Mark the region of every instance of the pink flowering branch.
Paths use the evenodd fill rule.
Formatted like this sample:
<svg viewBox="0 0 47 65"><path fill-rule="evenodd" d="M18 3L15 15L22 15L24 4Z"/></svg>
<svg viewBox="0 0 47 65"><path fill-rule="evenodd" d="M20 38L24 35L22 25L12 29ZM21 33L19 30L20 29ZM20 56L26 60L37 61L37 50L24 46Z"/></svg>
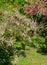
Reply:
<svg viewBox="0 0 47 65"><path fill-rule="evenodd" d="M35 4L35 3L31 5L32 4L25 4L23 7L24 13L29 14L37 14L35 13L39 12L43 15L46 16L47 14L47 10L46 3L47 5L47 0L46 0L43 2L40 0L36 3L38 4Z"/></svg>

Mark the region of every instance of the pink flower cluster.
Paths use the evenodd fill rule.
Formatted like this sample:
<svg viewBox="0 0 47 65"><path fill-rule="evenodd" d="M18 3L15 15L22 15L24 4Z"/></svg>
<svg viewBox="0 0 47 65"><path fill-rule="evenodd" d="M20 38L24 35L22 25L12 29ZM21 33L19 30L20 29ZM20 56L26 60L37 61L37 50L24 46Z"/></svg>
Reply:
<svg viewBox="0 0 47 65"><path fill-rule="evenodd" d="M47 8L42 8L38 10L42 13L42 15L46 16L47 14Z"/></svg>
<svg viewBox="0 0 47 65"><path fill-rule="evenodd" d="M28 14L36 14L38 12L42 13L42 15L46 16L47 14L47 10L46 3L47 5L47 0L43 2L40 0L36 3L38 4L35 3L31 5L32 4L25 4L23 7L24 12Z"/></svg>

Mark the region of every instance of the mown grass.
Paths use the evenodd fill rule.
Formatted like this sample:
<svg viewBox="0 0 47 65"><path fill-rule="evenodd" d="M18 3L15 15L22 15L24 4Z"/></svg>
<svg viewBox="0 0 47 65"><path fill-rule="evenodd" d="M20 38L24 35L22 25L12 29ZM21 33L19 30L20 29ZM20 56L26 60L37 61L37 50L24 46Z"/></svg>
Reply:
<svg viewBox="0 0 47 65"><path fill-rule="evenodd" d="M19 64L17 65L47 65L47 55L40 55L42 54L35 52L38 51L34 48L30 48L30 50L27 50L26 53L27 56L25 58L20 56L19 59Z"/></svg>

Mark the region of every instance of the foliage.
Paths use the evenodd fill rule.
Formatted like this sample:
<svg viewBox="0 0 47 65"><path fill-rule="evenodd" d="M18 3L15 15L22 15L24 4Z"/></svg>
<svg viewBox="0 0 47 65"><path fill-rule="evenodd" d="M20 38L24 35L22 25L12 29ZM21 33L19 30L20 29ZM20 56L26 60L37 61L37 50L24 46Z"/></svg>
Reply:
<svg viewBox="0 0 47 65"><path fill-rule="evenodd" d="M10 57L12 56L13 57L14 54L17 54L18 57L20 55L24 56L25 57L27 56L25 55L25 50L26 50L26 48L29 48L29 47L36 47L39 51L44 52L44 53L47 52L47 6L46 5L47 4L47 1L41 1L39 0L37 1L37 0L35 0L34 1L30 3L30 1L29 0L0 0L0 6L2 8L6 7L7 8L8 7L8 8L12 8L14 6L14 8L17 8L20 12L21 13L27 16L28 18L33 18L34 22L36 21L38 23L39 22L39 24L37 24L39 26L38 30L36 30L36 33L37 35L34 35L34 30L31 30L31 29L27 30L27 31L25 31L27 29L30 28L30 25L26 24L27 22L25 22L20 20L20 23L18 23L19 19L18 18L16 19L15 15L13 16L13 14L11 15L12 16L12 18L14 17L14 21L16 19L16 20L13 26L12 21L11 24L12 24L12 26L10 25L10 21L9 22L8 24L9 24L9 26L5 29L4 33L2 35L0 35L0 38L1 40L0 40L0 65L5 65L8 64L8 65L11 65L11 63L10 63ZM0 14L0 21L2 21L2 14ZM15 25L15 23L17 23L18 24L18 26L17 25ZM7 16L11 18L10 16ZM3 6L5 6L3 7ZM18 21L17 20L18 19ZM4 15L3 15L4 16ZM11 19L10 20L11 20ZM13 19L12 19L13 20ZM3 20L4 21L4 20ZM16 21L17 21L17 22ZM13 28L14 27L14 28Z"/></svg>
<svg viewBox="0 0 47 65"><path fill-rule="evenodd" d="M33 43L33 45L34 43L36 47L41 48L41 51L45 52L43 53L47 52L47 40L46 42L47 38L47 26L46 28L47 23L44 21L43 23L42 21L43 28L40 27L38 31L37 30L37 34L39 34L39 36L34 36L32 37ZM40 22L40 24L41 24L41 23ZM38 45L38 46L37 47L37 45Z"/></svg>
<svg viewBox="0 0 47 65"><path fill-rule="evenodd" d="M11 65L12 65L10 61L12 61L10 59L11 55L12 57L13 55L12 47L10 46L8 46L7 42L1 40L0 43L0 65L6 65L4 64Z"/></svg>

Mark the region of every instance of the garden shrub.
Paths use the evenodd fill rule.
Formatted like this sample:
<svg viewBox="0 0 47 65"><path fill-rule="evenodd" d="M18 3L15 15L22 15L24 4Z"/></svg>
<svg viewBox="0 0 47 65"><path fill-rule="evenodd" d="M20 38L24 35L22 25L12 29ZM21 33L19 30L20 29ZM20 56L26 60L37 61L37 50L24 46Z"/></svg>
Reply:
<svg viewBox="0 0 47 65"><path fill-rule="evenodd" d="M41 51L43 51L44 53L47 52L47 41L46 40L47 40L47 27L46 26L47 26L47 22L46 21L43 21L41 20L40 24L39 25L42 25L41 27L39 27L39 30L37 31L37 34L39 35L34 37L33 35L32 40L34 45L36 46L38 45L38 48L41 48ZM43 26L43 27L42 27Z"/></svg>
<svg viewBox="0 0 47 65"><path fill-rule="evenodd" d="M7 42L1 40L0 43L0 65L6 65L4 64L11 65L12 65L11 62L10 57L14 55L13 54L12 47L10 46L8 46Z"/></svg>
<svg viewBox="0 0 47 65"><path fill-rule="evenodd" d="M30 30L27 32L27 37L23 37L22 34L20 32L22 30L23 31L25 30L23 29L24 27L22 28L22 26L19 27L21 30L19 31L19 29L14 29L11 31L8 29L5 30L4 34L1 36L4 37L4 42L3 42L3 45L2 42L0 43L0 65L5 65L6 63L8 63L8 65L9 65L10 61L9 61L10 56L13 56L13 53L16 52L16 54L19 56L21 54L23 55L25 51L26 48L26 46L30 46L31 47L31 46L34 46L37 47L37 49L39 49L40 50L41 49L41 51L43 50L43 51L47 52L47 23L46 23L47 22L47 16L46 15L47 15L47 7L46 7L46 4L44 4L44 3L42 4L42 1L37 2L37 4L36 3L32 4L28 2L28 0L2 0L2 1L0 0L0 2L1 3L0 6L3 5L4 2L5 4L9 4L9 5L11 4L15 6L17 5L19 6L19 11L20 11L20 13L24 14L25 15L30 18L34 20L34 23L36 21L38 23L39 22L38 26L42 24L43 28L40 27L39 29L37 30L36 34L38 34L38 36L34 36L34 30ZM31 42L29 42L29 40L27 39L28 36L31 38ZM12 39L11 42L9 42L11 38ZM11 46L8 45L8 44L11 44ZM44 5L44 7L42 7ZM46 3L47 1L45 2ZM40 3L38 4L38 3ZM22 25L24 25L22 24ZM11 43L12 42L12 44ZM40 5L39 4L40 4ZM41 6L41 7L40 6ZM43 24L42 23L43 23ZM21 29L22 28L22 29ZM24 33L24 32L23 33ZM8 43L7 42L8 42ZM1 46L2 45L2 46ZM11 55L12 54L12 55Z"/></svg>
<svg viewBox="0 0 47 65"><path fill-rule="evenodd" d="M38 25L38 26L41 26L41 27L39 27L39 29L37 30L38 31L38 33L36 32L38 34L38 37L37 36L36 37L33 36L33 43L35 43L36 47L38 43L38 46L43 49L44 49L45 52L45 49L47 48L46 36L47 37L47 23L46 22L47 22L47 7L46 7L46 4L45 4L47 1L40 1L40 0L38 0L38 2L37 1L35 2L33 1L33 4L29 3L24 4L23 8L25 15L28 15L29 16L30 15L30 17L29 18L33 18L34 22L36 21ZM30 36L32 36L32 32ZM41 28L43 26L43 28ZM37 4L36 3L37 2ZM43 25L41 26L41 25ZM29 32L28 32L30 34ZM38 4L39 3L39 4ZM33 7L33 8L32 7ZM39 23L39 24L38 23Z"/></svg>

